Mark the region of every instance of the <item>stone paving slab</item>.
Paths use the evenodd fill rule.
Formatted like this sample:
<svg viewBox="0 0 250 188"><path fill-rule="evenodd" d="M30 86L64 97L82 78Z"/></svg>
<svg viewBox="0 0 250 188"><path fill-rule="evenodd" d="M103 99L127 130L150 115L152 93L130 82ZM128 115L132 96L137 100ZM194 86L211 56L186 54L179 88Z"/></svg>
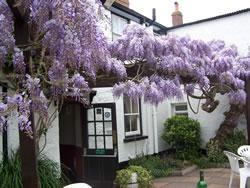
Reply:
<svg viewBox="0 0 250 188"><path fill-rule="evenodd" d="M200 171L196 170L192 172L183 176L175 177L169 177L161 178L154 180L154 185L153 183L154 188L195 188L197 183L199 179L199 172ZM228 188L229 181L230 177L230 169L217 168L215 169L207 169L203 170L204 172L205 179L208 184L208 188ZM232 188L239 188L239 177L235 176L234 175L233 185L232 183Z"/></svg>

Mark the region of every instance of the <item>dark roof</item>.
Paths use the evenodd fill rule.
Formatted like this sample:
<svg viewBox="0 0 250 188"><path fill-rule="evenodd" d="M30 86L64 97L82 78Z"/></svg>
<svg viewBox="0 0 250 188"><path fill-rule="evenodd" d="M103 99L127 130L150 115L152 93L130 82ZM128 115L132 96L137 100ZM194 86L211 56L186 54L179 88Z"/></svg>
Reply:
<svg viewBox="0 0 250 188"><path fill-rule="evenodd" d="M248 9L244 9L237 11L225 14L217 16L204 19L199 20L192 22L187 23L180 25L171 27L167 27L167 31L168 30L184 27L187 26L201 23L209 21L211 21L223 18L232 16L248 12L250 12L250 8L246 8Z"/></svg>
<svg viewBox="0 0 250 188"><path fill-rule="evenodd" d="M159 23L155 22L151 19L131 9L120 4L115 2L110 9L112 13L116 14L125 18L141 24L145 23L147 25L152 25L153 27L154 32L158 33L159 34L163 34L167 29L168 28Z"/></svg>

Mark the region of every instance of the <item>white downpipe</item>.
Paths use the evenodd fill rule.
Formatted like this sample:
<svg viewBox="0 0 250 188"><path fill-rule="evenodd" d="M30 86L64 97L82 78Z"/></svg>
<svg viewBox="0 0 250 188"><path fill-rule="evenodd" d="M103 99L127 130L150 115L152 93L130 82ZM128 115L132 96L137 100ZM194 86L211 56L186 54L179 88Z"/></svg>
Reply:
<svg viewBox="0 0 250 188"><path fill-rule="evenodd" d="M158 153L159 152L158 139L157 123L157 115L156 106L153 105L153 125L154 139L154 153Z"/></svg>

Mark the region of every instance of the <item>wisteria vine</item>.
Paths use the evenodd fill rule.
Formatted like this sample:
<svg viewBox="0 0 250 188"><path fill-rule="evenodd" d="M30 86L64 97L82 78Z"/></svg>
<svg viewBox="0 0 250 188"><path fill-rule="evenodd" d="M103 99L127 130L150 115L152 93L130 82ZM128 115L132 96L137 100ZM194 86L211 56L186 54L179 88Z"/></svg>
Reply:
<svg viewBox="0 0 250 188"><path fill-rule="evenodd" d="M130 24L124 31L123 35L109 46L111 53L114 57L123 61L127 60L126 67L137 67L136 71L132 71L128 78L129 81L123 82L115 85L114 90L114 95L119 96L123 94L133 97L144 96L145 101L156 104L160 103L165 99L174 97L181 98L184 92L190 96L195 98L206 99L210 101L207 105L215 104L214 110L218 104L215 100L216 93L224 94L228 94L231 104L244 105L246 98L246 94L244 90L246 77L250 76L250 58L246 57L240 57L237 50L237 47L233 45L227 47L224 41L218 40L207 42L200 40L193 40L188 37L179 37L171 34L160 36L156 36L149 29L137 24ZM195 88L203 92L201 96L194 96ZM184 84L184 90L179 86Z"/></svg>
<svg viewBox="0 0 250 188"><path fill-rule="evenodd" d="M70 98L85 104L89 103L87 96L91 90L89 86L90 82L95 82L96 76L99 71L118 75L119 78L126 76L126 71L121 61L111 57L110 51L108 49L108 43L99 24L104 10L101 4L98 0L36 0L22 1L17 5L26 10L29 19L26 21L29 25L30 31L30 41L26 44L20 45L16 43L14 34L14 20L18 21L14 16L7 2L4 0L0 2L0 63L1 70L4 79L0 80L1 84L11 88L12 95L8 94L6 99L6 94L1 95L3 99L0 105L0 130L6 129L8 122L8 117L15 109L18 117L18 122L20 129L31 135L30 120L29 115L33 112L39 115L40 119L43 124L50 124L48 110L52 101L56 101L58 105L62 103L65 98ZM30 58L25 60L24 53L29 50L31 54Z"/></svg>
<svg viewBox="0 0 250 188"><path fill-rule="evenodd" d="M190 96L208 100L209 111L219 104L214 100L217 93L228 94L231 104L244 105L246 96L244 89L245 79L250 75L250 58L243 58L239 56L236 46L226 46L223 41L217 40L206 42L199 40L193 40L188 37L180 37L172 35L156 36L149 29L137 24L131 24L124 30L124 35L112 43L108 43L99 24L100 18L104 10L99 0L36 0L22 1L18 4L27 9L29 14L27 22L32 29L29 43L24 45L16 44L14 33L14 16L8 4L3 0L0 4L0 63L2 80L1 78L0 83L5 84L12 89L13 95L2 95L3 101L0 105L0 129L5 129L8 123L8 116L16 109L20 129L31 135L30 120L29 115L33 112L39 114L44 124L49 123L48 111L51 101L57 101L57 105L65 98L70 97L87 105L88 101L87 96L91 89L89 84L95 82L99 73L112 74L124 81L114 85L114 94L118 96L125 94L133 98L144 96L145 101L155 104L161 103L164 99L174 97L181 98L184 93L180 85L184 85L184 91ZM197 88L202 91L202 96L194 96ZM28 50L31 54L30 58L25 60L24 54Z"/></svg>

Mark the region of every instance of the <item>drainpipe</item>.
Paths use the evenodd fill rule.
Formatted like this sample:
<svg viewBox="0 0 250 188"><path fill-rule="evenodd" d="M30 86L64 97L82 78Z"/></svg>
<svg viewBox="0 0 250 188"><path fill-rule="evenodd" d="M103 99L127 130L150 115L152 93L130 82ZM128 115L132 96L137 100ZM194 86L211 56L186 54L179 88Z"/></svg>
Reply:
<svg viewBox="0 0 250 188"><path fill-rule="evenodd" d="M249 143L250 145L250 78L247 78L246 80L246 84L245 89L247 94L246 103L246 108L247 106L246 111L247 127L248 145Z"/></svg>
<svg viewBox="0 0 250 188"><path fill-rule="evenodd" d="M157 153L159 152L158 143L158 137L157 122L157 115L156 106L153 105L153 116L152 114L153 118L153 125L154 139L154 152Z"/></svg>

